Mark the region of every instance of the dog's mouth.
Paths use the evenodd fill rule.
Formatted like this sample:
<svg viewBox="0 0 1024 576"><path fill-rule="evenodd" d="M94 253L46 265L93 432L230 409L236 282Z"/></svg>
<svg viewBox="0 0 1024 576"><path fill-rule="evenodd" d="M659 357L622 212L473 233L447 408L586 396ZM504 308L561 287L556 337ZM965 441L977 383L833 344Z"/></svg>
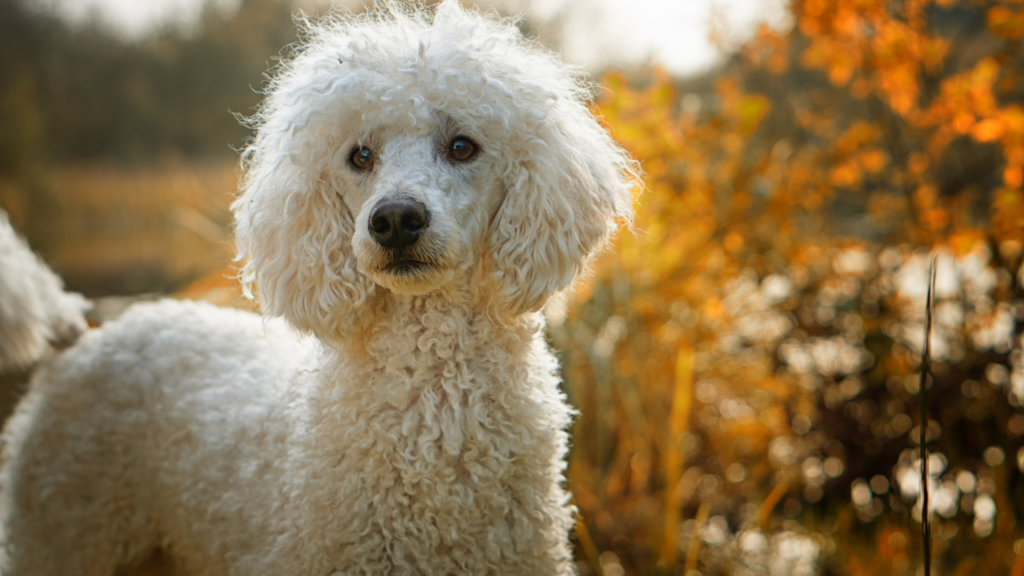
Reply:
<svg viewBox="0 0 1024 576"><path fill-rule="evenodd" d="M446 255L426 248L420 250L394 251L389 252L379 251L372 255L374 259L371 265L366 267L369 279L382 287L397 293L411 295L424 294L437 288L451 280L456 270L455 264L442 256Z"/></svg>
<svg viewBox="0 0 1024 576"><path fill-rule="evenodd" d="M411 274L424 271L436 267L432 264L424 261L408 258L394 258L387 263L380 269L384 272L395 274L404 275Z"/></svg>

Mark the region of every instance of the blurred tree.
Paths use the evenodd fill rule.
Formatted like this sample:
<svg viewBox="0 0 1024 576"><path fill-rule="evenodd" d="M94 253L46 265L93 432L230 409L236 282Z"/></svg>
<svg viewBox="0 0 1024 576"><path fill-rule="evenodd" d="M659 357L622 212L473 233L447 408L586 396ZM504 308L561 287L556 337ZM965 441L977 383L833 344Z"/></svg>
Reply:
<svg viewBox="0 0 1024 576"><path fill-rule="evenodd" d="M37 56L50 35L53 25L51 20L33 16L25 12L18 0L0 0L0 127L0 173L24 172L41 157L45 150L45 140L46 118L40 102L40 83L36 72Z"/></svg>
<svg viewBox="0 0 1024 576"><path fill-rule="evenodd" d="M169 28L137 41L124 40L93 24L72 25L41 12L29 10L22 0L0 0L0 120L6 128L0 136L0 173L15 173L28 164L106 160L126 164L145 164L169 157L211 160L231 160L250 132L233 116L252 114L258 104L264 75L282 48L297 40L291 4L283 0L243 0L235 13L228 14L207 5L197 29L187 33Z"/></svg>

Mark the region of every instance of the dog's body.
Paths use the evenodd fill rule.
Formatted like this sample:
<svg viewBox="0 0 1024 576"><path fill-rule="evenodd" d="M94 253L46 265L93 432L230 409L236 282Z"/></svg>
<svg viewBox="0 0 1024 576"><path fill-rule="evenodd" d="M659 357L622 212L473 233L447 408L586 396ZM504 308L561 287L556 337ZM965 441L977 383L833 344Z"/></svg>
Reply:
<svg viewBox="0 0 1024 576"><path fill-rule="evenodd" d="M563 475L570 410L558 388L557 365L544 340L540 309L553 294L567 287L630 211L631 164L585 109L577 82L555 58L525 44L512 26L463 11L449 1L432 21L396 13L320 26L309 45L274 82L246 160L247 178L235 207L243 283L256 287L265 313L284 321L197 304L167 302L136 307L119 320L91 333L41 371L8 427L0 490L4 552L0 575L112 575L163 549L182 573L196 575L573 574L568 535L573 519Z"/></svg>
<svg viewBox="0 0 1024 576"><path fill-rule="evenodd" d="M347 350L345 362L317 350L310 338L302 342L280 321L265 323L256 315L199 304L168 302L134 307L124 318L88 336L44 371L9 426L8 444L22 446L8 466L2 496L17 495L18 502L4 502L4 509L22 512L4 520L13 551L10 574L110 574L164 546L186 574L566 574L570 558L565 536L572 522L560 476L569 412L551 374L555 366L535 325L497 332L485 320L461 317L438 298L410 298L402 306L403 322L386 326L360 350Z"/></svg>

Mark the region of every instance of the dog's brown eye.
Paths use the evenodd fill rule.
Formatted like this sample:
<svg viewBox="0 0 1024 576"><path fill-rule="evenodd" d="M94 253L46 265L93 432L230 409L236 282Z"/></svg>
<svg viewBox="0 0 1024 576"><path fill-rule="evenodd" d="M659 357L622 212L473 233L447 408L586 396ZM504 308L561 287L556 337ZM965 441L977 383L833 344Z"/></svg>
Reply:
<svg viewBox="0 0 1024 576"><path fill-rule="evenodd" d="M375 159L372 150L365 146L359 146L358 148L354 149L350 157L350 162L356 169L368 171L373 169Z"/></svg>
<svg viewBox="0 0 1024 576"><path fill-rule="evenodd" d="M460 162L465 161L473 157L476 153L478 149L475 143L468 138L460 136L453 139L449 146L448 154L451 160Z"/></svg>

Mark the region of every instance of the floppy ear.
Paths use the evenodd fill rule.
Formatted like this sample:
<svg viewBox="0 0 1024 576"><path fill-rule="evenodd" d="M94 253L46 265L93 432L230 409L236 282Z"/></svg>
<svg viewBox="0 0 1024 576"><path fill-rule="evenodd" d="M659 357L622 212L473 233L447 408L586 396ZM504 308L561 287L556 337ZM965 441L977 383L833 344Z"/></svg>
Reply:
<svg viewBox="0 0 1024 576"><path fill-rule="evenodd" d="M314 334L322 340L331 340L359 330L367 315L365 310L374 294L374 285L359 272L351 244L353 225L352 214L330 182L323 181L310 167L297 166L294 156L273 153L275 146L267 148L272 136L262 133L245 158L248 170L241 194L233 205L236 223L237 259L243 262L240 275L246 295L252 297L254 283L261 308L265 315L282 316L296 328Z"/></svg>
<svg viewBox="0 0 1024 576"><path fill-rule="evenodd" d="M553 104L531 134L505 180L506 193L490 231L492 272L498 284L500 302L512 315L539 310L554 293L566 289L586 268L591 257L604 246L622 222L632 219L632 189L638 178L634 163L597 122L583 103L565 99Z"/></svg>
<svg viewBox="0 0 1024 576"><path fill-rule="evenodd" d="M233 204L237 253L236 260L241 262L240 278L247 296L255 295L265 316L282 316L292 325L325 341L336 340L361 330L372 316L375 287L359 270L352 247L353 215L343 198L346 184L338 178L338 167L346 165L348 152L337 140L360 115L351 101L363 102L370 72L344 64L339 47L350 37L345 29L323 25L306 22L307 42L291 61L285 62L270 83L260 111L247 121L257 134L242 155L243 180L239 196Z"/></svg>

